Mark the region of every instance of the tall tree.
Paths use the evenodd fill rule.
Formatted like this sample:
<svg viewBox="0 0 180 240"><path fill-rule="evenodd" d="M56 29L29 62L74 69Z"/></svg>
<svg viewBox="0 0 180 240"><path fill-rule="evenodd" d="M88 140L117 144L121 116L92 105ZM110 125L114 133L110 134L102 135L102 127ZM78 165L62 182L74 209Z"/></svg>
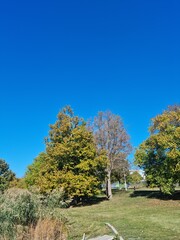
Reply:
<svg viewBox="0 0 180 240"><path fill-rule="evenodd" d="M56 122L50 126L49 136L46 140L46 152L35 161L33 166L29 167L29 171L27 177L30 184L40 185L42 191L50 191L55 188L63 188L67 196L77 200L80 198L88 197L98 193L105 176L106 155L102 151L98 153L93 135L86 127L84 121L77 116L74 116L72 109L67 106L60 111Z"/></svg>
<svg viewBox="0 0 180 240"><path fill-rule="evenodd" d="M122 121L120 117L116 115L109 111L105 111L107 112L99 112L97 116L94 119L93 125L95 140L98 147L98 149L106 151L108 162L106 169L107 174L106 185L106 194L108 198L112 198L111 181L111 176L112 170L122 168L120 169L124 168L124 161L125 163L127 157L131 150L131 146L129 141L129 137L126 131Z"/></svg>
<svg viewBox="0 0 180 240"><path fill-rule="evenodd" d="M136 151L135 156L135 163L140 167L144 168L146 176L147 182L150 186L158 186L164 193L171 194L173 193L175 189L174 185L180 182L180 105L171 106L165 111L161 114L152 119L150 129L150 137L142 143Z"/></svg>
<svg viewBox="0 0 180 240"><path fill-rule="evenodd" d="M0 192L2 192L9 187L10 182L15 178L15 174L9 169L9 165L2 159L0 159Z"/></svg>

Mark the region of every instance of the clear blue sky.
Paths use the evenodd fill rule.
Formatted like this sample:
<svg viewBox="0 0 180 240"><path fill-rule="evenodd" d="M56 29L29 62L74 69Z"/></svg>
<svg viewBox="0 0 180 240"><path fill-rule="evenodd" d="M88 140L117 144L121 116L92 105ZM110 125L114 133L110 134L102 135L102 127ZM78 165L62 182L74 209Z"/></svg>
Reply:
<svg viewBox="0 0 180 240"><path fill-rule="evenodd" d="M169 105L180 102L180 0L171 0L111 0L53 1L40 0L22 1L1 1L0 12L0 140L0 157L6 160L14 172L20 177L25 173L27 167L39 153L45 149L44 139L48 134L49 124L55 122L58 111L67 104L71 105L76 114L87 119L96 115L98 111L108 109L122 117L127 130L130 135L133 146L138 146L148 135L148 127L150 123L150 119L159 113Z"/></svg>

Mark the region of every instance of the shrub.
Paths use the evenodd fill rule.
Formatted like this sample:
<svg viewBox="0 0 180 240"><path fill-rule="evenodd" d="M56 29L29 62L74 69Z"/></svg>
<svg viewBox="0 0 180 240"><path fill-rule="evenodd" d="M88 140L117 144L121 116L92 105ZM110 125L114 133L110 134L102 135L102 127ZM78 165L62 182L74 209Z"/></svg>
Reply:
<svg viewBox="0 0 180 240"><path fill-rule="evenodd" d="M59 213L58 209L53 210L53 206L58 206L60 202L61 197L56 191L50 196L46 200L46 204L44 203L45 199L41 200L42 196L35 194L33 194L27 190L13 188L6 191L0 198L0 240L17 240L24 239L31 240L50 239L65 240L67 235L67 231L65 229L65 221ZM53 202L53 195L56 198Z"/></svg>
<svg viewBox="0 0 180 240"><path fill-rule="evenodd" d="M40 189L34 186L30 186L32 187L28 188L30 192L38 198L42 206L42 207L51 208L67 208L69 205L71 201L71 199L68 199L63 189L64 188L55 189L46 193L41 193Z"/></svg>
<svg viewBox="0 0 180 240"><path fill-rule="evenodd" d="M7 238L12 239L16 239L17 226L22 225L20 226L24 226L35 225L38 219L38 204L29 191L25 190L12 188L12 189L7 190L2 196L0 200L0 218L1 222L0 229L0 236L7 236Z"/></svg>
<svg viewBox="0 0 180 240"><path fill-rule="evenodd" d="M2 198L3 203L1 205L1 212L6 218L10 219L18 225L26 225L35 224L38 218L37 214L38 210L38 203L34 197L30 192L26 190L18 189L13 188L6 191Z"/></svg>
<svg viewBox="0 0 180 240"><path fill-rule="evenodd" d="M61 189L54 189L52 192L44 196L43 203L46 207L53 208L64 208L68 207L68 203L66 202L65 201L65 195L63 190Z"/></svg>

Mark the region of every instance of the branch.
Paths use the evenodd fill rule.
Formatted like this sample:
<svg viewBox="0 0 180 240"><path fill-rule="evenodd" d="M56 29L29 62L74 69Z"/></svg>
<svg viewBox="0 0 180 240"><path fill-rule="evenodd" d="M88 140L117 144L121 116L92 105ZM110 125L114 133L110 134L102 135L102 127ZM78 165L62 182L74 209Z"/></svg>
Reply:
<svg viewBox="0 0 180 240"><path fill-rule="evenodd" d="M120 235L119 237L119 233L117 231L111 224L107 223L106 224L113 232L116 236L117 238L118 236L120 240L124 240Z"/></svg>

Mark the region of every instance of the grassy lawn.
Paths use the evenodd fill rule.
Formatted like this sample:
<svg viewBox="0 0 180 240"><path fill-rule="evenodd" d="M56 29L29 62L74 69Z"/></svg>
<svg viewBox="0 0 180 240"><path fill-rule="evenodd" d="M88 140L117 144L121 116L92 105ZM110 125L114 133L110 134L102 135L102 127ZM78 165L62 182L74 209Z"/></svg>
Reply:
<svg viewBox="0 0 180 240"><path fill-rule="evenodd" d="M147 192L143 192L137 191L135 196L131 197L132 192L119 192L114 195L112 200L110 201L105 200L95 204L87 206L76 207L63 210L65 215L67 215L70 220L69 231L69 240L81 240L84 232L87 237L91 237L109 233L111 233L109 229L105 225L106 222L111 223L125 240L132 240L134 239L139 240L143 239L148 240L156 240L160 239L167 240L176 240L180 239L180 202L178 199L174 200L161 200L153 197L152 194L148 193L151 198L146 197Z"/></svg>

